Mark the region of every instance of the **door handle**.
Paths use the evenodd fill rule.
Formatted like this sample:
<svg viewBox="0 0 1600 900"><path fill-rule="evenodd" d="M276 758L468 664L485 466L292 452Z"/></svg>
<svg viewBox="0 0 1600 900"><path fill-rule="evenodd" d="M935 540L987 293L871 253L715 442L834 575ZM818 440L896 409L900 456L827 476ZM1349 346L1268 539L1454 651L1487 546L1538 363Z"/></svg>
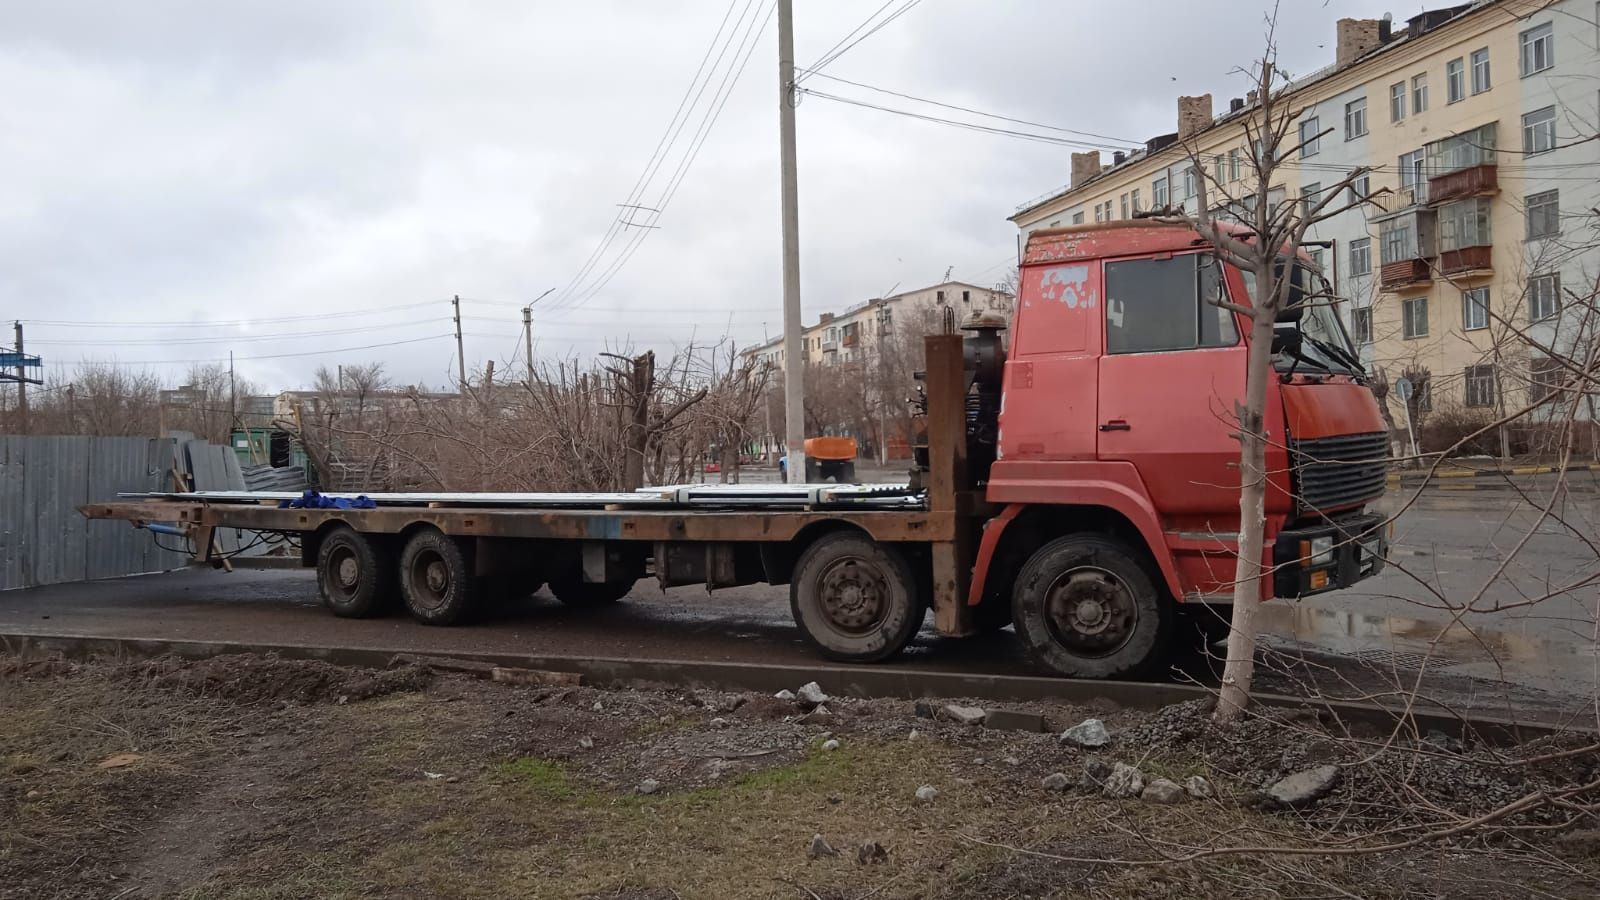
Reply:
<svg viewBox="0 0 1600 900"><path fill-rule="evenodd" d="M1131 430L1131 426L1127 421L1119 419L1113 419L1099 425L1100 432L1119 431L1127 431Z"/></svg>

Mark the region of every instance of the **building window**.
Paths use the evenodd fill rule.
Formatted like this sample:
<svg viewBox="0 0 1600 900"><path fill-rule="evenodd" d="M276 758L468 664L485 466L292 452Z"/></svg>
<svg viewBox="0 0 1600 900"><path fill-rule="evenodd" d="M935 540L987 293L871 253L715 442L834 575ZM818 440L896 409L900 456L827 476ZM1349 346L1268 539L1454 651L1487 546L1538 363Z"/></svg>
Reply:
<svg viewBox="0 0 1600 900"><path fill-rule="evenodd" d="M1140 189L1134 189L1131 193L1131 203L1133 212L1137 214L1143 211L1141 199L1141 194Z"/></svg>
<svg viewBox="0 0 1600 900"><path fill-rule="evenodd" d="M1528 285L1529 313L1529 322L1539 322L1555 317L1560 310L1560 273L1548 273L1530 277Z"/></svg>
<svg viewBox="0 0 1600 900"><path fill-rule="evenodd" d="M1427 173L1436 176L1466 168L1494 163L1497 143L1497 123L1490 123L1428 144L1424 149L1427 157L1425 167Z"/></svg>
<svg viewBox="0 0 1600 900"><path fill-rule="evenodd" d="M1403 338L1410 339L1428 336L1428 297L1420 297L1403 300Z"/></svg>
<svg viewBox="0 0 1600 900"><path fill-rule="evenodd" d="M1457 58L1447 62L1446 69L1447 103L1455 103L1464 99L1466 94L1465 79L1465 62L1463 58Z"/></svg>
<svg viewBox="0 0 1600 900"><path fill-rule="evenodd" d="M1365 96L1345 104L1345 132L1347 141L1366 135L1368 131L1366 121L1366 108L1367 102Z"/></svg>
<svg viewBox="0 0 1600 900"><path fill-rule="evenodd" d="M1475 365L1465 368L1465 406L1470 407L1491 407L1495 405L1496 383L1493 365Z"/></svg>
<svg viewBox="0 0 1600 900"><path fill-rule="evenodd" d="M1401 191L1412 191L1411 203L1421 203L1426 201L1426 182L1423 176L1424 150L1419 150L1399 156L1398 167Z"/></svg>
<svg viewBox="0 0 1600 900"><path fill-rule="evenodd" d="M1320 183L1311 183L1304 186L1302 190L1302 217L1310 217L1314 208L1317 204L1321 190Z"/></svg>
<svg viewBox="0 0 1600 900"><path fill-rule="evenodd" d="M1413 77L1411 81L1412 110L1414 114L1419 114L1427 110L1428 104L1428 90L1427 73L1422 73Z"/></svg>
<svg viewBox="0 0 1600 900"><path fill-rule="evenodd" d="M1320 148L1320 125L1318 117L1313 116L1301 122L1299 126L1299 136L1300 144L1299 157L1304 158L1316 155Z"/></svg>
<svg viewBox="0 0 1600 900"><path fill-rule="evenodd" d="M1398 82L1390 86L1390 100L1391 122L1401 122L1406 116L1406 91L1404 82Z"/></svg>
<svg viewBox="0 0 1600 900"><path fill-rule="evenodd" d="M1551 23L1546 23L1521 33L1520 38L1521 57L1520 55L1521 75L1525 77L1551 68L1554 64L1553 28Z"/></svg>
<svg viewBox="0 0 1600 900"><path fill-rule="evenodd" d="M936 290L936 302L942 306L945 302L945 294L944 290Z"/></svg>
<svg viewBox="0 0 1600 900"><path fill-rule="evenodd" d="M1240 180L1241 176L1241 154L1238 148L1230 151L1228 155L1229 163L1230 180L1236 182Z"/></svg>
<svg viewBox="0 0 1600 900"><path fill-rule="evenodd" d="M1556 142L1556 116L1554 107L1551 106L1522 115L1523 152L1530 155L1546 152L1555 148Z"/></svg>
<svg viewBox="0 0 1600 900"><path fill-rule="evenodd" d="M1418 249L1414 239L1411 218L1385 221L1380 227L1381 253L1381 261L1385 264L1415 259L1418 255Z"/></svg>
<svg viewBox="0 0 1600 900"><path fill-rule="evenodd" d="M1164 209L1168 206L1169 200L1169 182L1167 176L1163 176L1154 180L1153 185L1153 208L1158 209Z"/></svg>
<svg viewBox="0 0 1600 900"><path fill-rule="evenodd" d="M1085 213L1081 210L1074 213L1071 220L1073 225L1083 224L1085 220Z"/></svg>
<svg viewBox="0 0 1600 900"><path fill-rule="evenodd" d="M1127 192L1120 195L1120 208L1121 214L1120 218L1125 219L1130 218L1130 198Z"/></svg>
<svg viewBox="0 0 1600 900"><path fill-rule="evenodd" d="M1098 223L1104 221L1104 213L1102 204L1096 203L1094 206L1095 221Z"/></svg>
<svg viewBox="0 0 1600 900"><path fill-rule="evenodd" d="M1238 335L1232 313L1213 302L1224 298L1220 266L1213 256L1192 254L1160 259L1139 259L1105 263L1106 352L1125 353L1180 350L1202 347L1232 346L1238 343Z"/></svg>
<svg viewBox="0 0 1600 900"><path fill-rule="evenodd" d="M1312 248L1308 250L1308 255L1312 264L1315 269L1321 270L1325 268L1324 264L1325 262L1324 250L1321 248Z"/></svg>
<svg viewBox="0 0 1600 900"><path fill-rule="evenodd" d="M1476 95L1487 91L1492 87L1489 52L1488 48L1482 48L1471 53L1471 71L1472 93Z"/></svg>
<svg viewBox="0 0 1600 900"><path fill-rule="evenodd" d="M1526 237L1530 241L1560 234L1559 212L1559 191L1553 190L1529 195L1525 200L1527 222Z"/></svg>
<svg viewBox="0 0 1600 900"><path fill-rule="evenodd" d="M1350 275L1355 276L1371 275L1371 238L1359 238L1351 241L1349 247L1349 259Z"/></svg>
<svg viewBox="0 0 1600 900"><path fill-rule="evenodd" d="M1364 174L1352 180L1349 190L1349 203L1354 204L1363 202L1371 195L1370 182L1370 175Z"/></svg>
<svg viewBox="0 0 1600 900"><path fill-rule="evenodd" d="M970 292L969 290L962 290L962 300L964 304L970 304L971 301Z"/></svg>
<svg viewBox="0 0 1600 900"><path fill-rule="evenodd" d="M1477 197L1444 205L1438 212L1438 229L1439 249L1445 252L1469 247L1488 246L1492 244L1490 228L1490 197Z"/></svg>
<svg viewBox="0 0 1600 900"><path fill-rule="evenodd" d="M1367 344L1372 343L1372 308L1357 308L1352 310L1352 326L1355 341L1359 344Z"/></svg>
<svg viewBox="0 0 1600 900"><path fill-rule="evenodd" d="M1197 193L1197 183L1196 172L1192 166L1184 170L1183 183L1185 199L1194 198Z"/></svg>
<svg viewBox="0 0 1600 900"><path fill-rule="evenodd" d="M1462 326L1464 330L1476 330L1488 328L1488 318L1489 290L1488 286L1462 291Z"/></svg>
<svg viewBox="0 0 1600 900"><path fill-rule="evenodd" d="M1529 401L1535 403L1539 403L1553 396L1562 389L1566 380L1564 368L1557 359L1546 357L1540 357L1530 360L1529 381Z"/></svg>

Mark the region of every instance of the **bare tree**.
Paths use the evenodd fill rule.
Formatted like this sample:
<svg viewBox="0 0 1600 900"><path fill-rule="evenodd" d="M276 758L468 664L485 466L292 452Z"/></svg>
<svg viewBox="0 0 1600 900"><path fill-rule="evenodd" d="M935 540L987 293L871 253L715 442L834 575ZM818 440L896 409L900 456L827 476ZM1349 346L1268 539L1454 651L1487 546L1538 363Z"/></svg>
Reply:
<svg viewBox="0 0 1600 900"><path fill-rule="evenodd" d="M1253 276L1254 294L1247 304L1218 300L1212 301L1247 318L1250 324L1244 395L1233 404L1240 450L1240 518L1231 628L1216 718L1221 722L1238 721L1249 704L1257 639L1255 612L1261 597L1267 479L1266 456L1268 445L1265 417L1267 389L1273 378L1274 338L1279 317L1296 306L1335 302L1332 294L1295 292L1292 261L1310 226L1352 207L1344 202L1347 189L1368 170L1358 167L1314 197L1272 199L1283 161L1296 155L1304 143L1321 140L1328 132L1299 138L1296 127L1301 111L1293 106L1291 90L1276 71L1275 20L1269 20L1266 50L1253 75L1258 102L1243 127L1249 146L1252 194L1232 198L1220 173L1207 170L1203 156L1191 141L1187 147L1198 190L1194 212L1177 209L1159 211L1159 218L1193 227L1221 258ZM1214 209L1208 197L1214 188L1226 201ZM1217 218L1223 210L1231 210L1237 225Z"/></svg>

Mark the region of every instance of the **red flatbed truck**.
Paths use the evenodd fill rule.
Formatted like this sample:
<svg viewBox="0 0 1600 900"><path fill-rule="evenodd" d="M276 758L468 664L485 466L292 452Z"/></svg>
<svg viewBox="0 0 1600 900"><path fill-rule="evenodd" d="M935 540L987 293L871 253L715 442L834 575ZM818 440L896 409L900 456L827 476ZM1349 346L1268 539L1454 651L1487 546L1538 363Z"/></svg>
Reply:
<svg viewBox="0 0 1600 900"><path fill-rule="evenodd" d="M322 600L338 616L376 615L397 595L419 622L454 625L503 593L528 594L546 583L564 604L587 605L615 602L650 574L664 586L703 584L712 589L762 582L790 585L791 610L802 633L825 657L858 663L888 659L910 642L931 607L937 632L960 637L1012 625L1038 668L1075 677L1129 677L1165 664L1182 632L1213 632L1231 602L1238 526L1238 450L1231 410L1243 391L1247 328L1212 299L1249 303L1251 276L1217 260L1192 230L1145 220L1037 231L1028 240L1008 352L1000 337L1004 322L971 322L965 335L928 336L923 421L927 440L907 485L676 486L625 494L379 494L371 509L284 508L285 496L260 493L182 493L141 495L83 507L87 516L174 525L192 535L198 562L210 561L215 528L251 529L297 537L304 566L316 568ZM1344 588L1379 571L1385 549L1383 519L1365 508L1384 493L1388 434L1343 327L1327 306L1307 305L1281 326L1285 339L1273 349L1279 376L1269 392L1269 484L1262 600ZM1295 277L1318 278L1301 258Z"/></svg>

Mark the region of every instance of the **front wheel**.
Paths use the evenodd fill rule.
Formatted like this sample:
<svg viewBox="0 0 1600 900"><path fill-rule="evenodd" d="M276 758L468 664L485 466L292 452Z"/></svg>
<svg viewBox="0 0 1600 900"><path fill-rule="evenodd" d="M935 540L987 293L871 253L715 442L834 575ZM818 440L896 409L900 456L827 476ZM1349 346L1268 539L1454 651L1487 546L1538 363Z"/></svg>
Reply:
<svg viewBox="0 0 1600 900"><path fill-rule="evenodd" d="M1136 676L1152 668L1166 648L1175 613L1140 555L1120 541L1097 534L1075 534L1050 541L1032 555L1019 574L1013 595L1013 614L1017 632L1035 663L1046 670L1069 677L1112 678Z"/></svg>
<svg viewBox="0 0 1600 900"><path fill-rule="evenodd" d="M798 559L791 582L791 611L805 639L830 659L851 662L876 662L899 653L910 641L921 624L925 611L917 589L917 575L903 554L860 533L839 531L825 535L810 545Z"/></svg>

